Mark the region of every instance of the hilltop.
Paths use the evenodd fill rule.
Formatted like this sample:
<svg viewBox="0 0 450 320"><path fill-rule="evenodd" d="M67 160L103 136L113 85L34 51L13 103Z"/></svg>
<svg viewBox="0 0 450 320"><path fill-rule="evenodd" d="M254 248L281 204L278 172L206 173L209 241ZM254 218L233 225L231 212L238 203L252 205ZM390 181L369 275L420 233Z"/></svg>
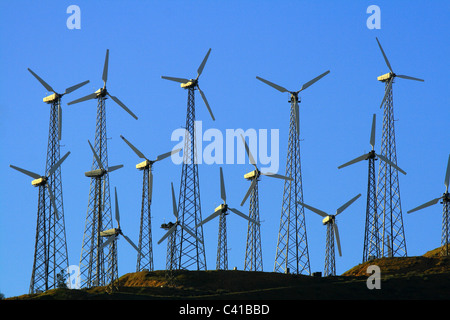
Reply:
<svg viewBox="0 0 450 320"><path fill-rule="evenodd" d="M174 282L168 283L165 271L146 271L124 274L119 280L119 291L112 294L106 293L105 287L75 290L65 289L53 289L41 294L25 295L6 299L10 300L171 300L330 300L337 299L341 300L352 299L365 300L369 299L398 300L418 299L423 300L450 299L450 257L440 257L438 248L420 256L384 258L373 260L356 266L339 276L329 277L318 277L303 275L285 274L269 272L250 272L234 270L222 271L192 271L182 270L174 272ZM381 289L368 289L366 283L369 275L366 271L369 265L377 265L381 270Z"/></svg>

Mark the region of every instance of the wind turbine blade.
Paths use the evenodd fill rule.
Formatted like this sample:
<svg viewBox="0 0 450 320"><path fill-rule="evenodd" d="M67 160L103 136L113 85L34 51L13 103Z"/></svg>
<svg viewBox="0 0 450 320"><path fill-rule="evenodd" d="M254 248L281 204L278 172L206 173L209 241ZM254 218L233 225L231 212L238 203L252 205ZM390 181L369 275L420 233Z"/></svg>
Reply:
<svg viewBox="0 0 450 320"><path fill-rule="evenodd" d="M141 251L138 248L132 241L131 239L124 234L122 232L122 235L127 242L141 255L142 255Z"/></svg>
<svg viewBox="0 0 450 320"><path fill-rule="evenodd" d="M93 153L94 157L96 160L97 164L98 164L100 169L104 169L100 160L100 159L92 146L89 140L88 141L89 145Z"/></svg>
<svg viewBox="0 0 450 320"><path fill-rule="evenodd" d="M184 78L171 77L165 76L161 76L162 80L163 79L169 80L181 83L185 83L189 82L189 80Z"/></svg>
<svg viewBox="0 0 450 320"><path fill-rule="evenodd" d="M412 80L424 82L424 80L422 79L409 76L403 75L397 75L395 76L400 78Z"/></svg>
<svg viewBox="0 0 450 320"><path fill-rule="evenodd" d="M64 94L68 94L80 88L90 82L91 81L87 80L85 81L80 83L76 85L70 87L66 89Z"/></svg>
<svg viewBox="0 0 450 320"><path fill-rule="evenodd" d="M257 221L253 219L248 217L248 216L244 214L240 211L234 208L229 208L229 210L240 216L245 219L260 226L260 223Z"/></svg>
<svg viewBox="0 0 450 320"><path fill-rule="evenodd" d="M97 98L97 93L93 92L95 93L92 93L81 98L75 100L68 103L66 104L69 105L75 104L77 103L88 100Z"/></svg>
<svg viewBox="0 0 450 320"><path fill-rule="evenodd" d="M163 241L171 234L176 230L177 224L174 224L164 235L158 242L159 245L162 241Z"/></svg>
<svg viewBox="0 0 450 320"><path fill-rule="evenodd" d="M343 205L336 210L336 212L335 216L336 216L342 212L354 202L362 195L360 194L358 194L358 195L354 197Z"/></svg>
<svg viewBox="0 0 450 320"><path fill-rule="evenodd" d="M179 149L173 150L171 151L157 156L157 157L155 161L159 161L164 159L176 153L177 153L183 149L181 148L177 148Z"/></svg>
<svg viewBox="0 0 450 320"><path fill-rule="evenodd" d="M173 183L171 183L172 195L172 201L173 209L173 213L177 220L178 220L178 212L177 205L175 197L175 191L174 193Z"/></svg>
<svg viewBox="0 0 450 320"><path fill-rule="evenodd" d="M27 68L30 73L47 89L49 91L56 93L50 85L48 84L41 78L29 68Z"/></svg>
<svg viewBox="0 0 450 320"><path fill-rule="evenodd" d="M367 160L369 155L370 154L364 154L338 167L338 169L340 169L350 165L358 162L363 160Z"/></svg>
<svg viewBox="0 0 450 320"><path fill-rule="evenodd" d="M250 163L254 165L257 170L255 159L254 161L254 159L244 138L241 133L241 137L245 147L246 152L249 158Z"/></svg>
<svg viewBox="0 0 450 320"><path fill-rule="evenodd" d="M107 173L108 172L109 173L114 171L123 167L122 163L121 165L119 165L108 167Z"/></svg>
<svg viewBox="0 0 450 320"><path fill-rule="evenodd" d="M441 195L441 197L434 199L423 204L415 208L408 211L407 212L407 213L411 213L425 208L435 204L439 202L443 197Z"/></svg>
<svg viewBox="0 0 450 320"><path fill-rule="evenodd" d="M58 140L61 140L62 136L62 110L60 102L58 104Z"/></svg>
<svg viewBox="0 0 450 320"><path fill-rule="evenodd" d="M383 55L385 61L389 69L392 73L394 73L389 62L385 53L377 37L376 40Z"/></svg>
<svg viewBox="0 0 450 320"><path fill-rule="evenodd" d="M115 192L115 217L118 224L118 228L120 229L120 219L119 208L117 192L116 186L114 190Z"/></svg>
<svg viewBox="0 0 450 320"><path fill-rule="evenodd" d="M295 100L294 103L294 111L296 126L297 135L299 135L299 106L297 100Z"/></svg>
<svg viewBox="0 0 450 320"><path fill-rule="evenodd" d="M372 150L374 149L375 143L375 138L376 122L376 114L373 114L373 117L371 130L370 145L372 146Z"/></svg>
<svg viewBox="0 0 450 320"><path fill-rule="evenodd" d="M211 51L211 48L210 48L207 53L202 62L197 71L198 71L197 79L198 79L202 72L208 58Z"/></svg>
<svg viewBox="0 0 450 320"><path fill-rule="evenodd" d="M301 90L300 88L299 92L304 90L322 78L329 73L331 72L328 70L315 78L306 83L302 85Z"/></svg>
<svg viewBox="0 0 450 320"><path fill-rule="evenodd" d="M203 92L197 84L197 87L204 102L210 114L212 119L213 119L214 122L215 120L215 118L213 114L209 104L206 98L206 97Z"/></svg>
<svg viewBox="0 0 450 320"><path fill-rule="evenodd" d="M105 85L106 85L108 73L109 54L109 49L107 49L106 52L105 60L104 65L102 77L102 81L103 80Z"/></svg>
<svg viewBox="0 0 450 320"><path fill-rule="evenodd" d="M450 179L450 156L449 154L448 162L447 166L446 173L444 181L444 185L446 186L446 192L448 192Z"/></svg>
<svg viewBox="0 0 450 320"><path fill-rule="evenodd" d="M225 204L226 202L226 192L224 182L222 167L220 167L220 184L221 194L221 198L224 202Z"/></svg>
<svg viewBox="0 0 450 320"><path fill-rule="evenodd" d="M62 163L70 154L70 151L66 153L63 157L58 160L58 162L53 165L48 172L48 173L47 177L48 176L52 175Z"/></svg>
<svg viewBox="0 0 450 320"><path fill-rule="evenodd" d="M18 167L13 165L10 165L10 167L29 176L35 179L38 179L42 177L40 175L35 173Z"/></svg>
<svg viewBox="0 0 450 320"><path fill-rule="evenodd" d="M323 217L327 217L329 215L323 211L308 205L301 202L297 202L297 203L314 212Z"/></svg>
<svg viewBox="0 0 450 320"><path fill-rule="evenodd" d="M108 237L108 240L102 243L99 248L101 250L108 245L114 240L115 240L115 235L112 235Z"/></svg>
<svg viewBox="0 0 450 320"><path fill-rule="evenodd" d="M391 166L405 175L406 175L406 172L399 167L391 161L384 156L380 154L380 155L377 154L378 157L382 160L387 163Z"/></svg>
<svg viewBox="0 0 450 320"><path fill-rule="evenodd" d="M262 173L260 174L266 176L270 177L282 179L292 181L293 179L293 178L278 174L273 174L275 173L266 172L268 173Z"/></svg>
<svg viewBox="0 0 450 320"><path fill-rule="evenodd" d="M181 228L187 232L198 241L203 244L203 241L196 236L188 227L184 226L181 224L179 224Z"/></svg>
<svg viewBox="0 0 450 320"><path fill-rule="evenodd" d="M335 223L333 223L333 225L336 241L338 249L339 255L340 256L342 256L341 246L340 244L340 240L337 224Z"/></svg>
<svg viewBox="0 0 450 320"><path fill-rule="evenodd" d="M391 79L389 81L388 85L385 89L385 93L382 100L380 107L381 108L384 104L388 94L390 92L392 85L393 77L391 77Z"/></svg>
<svg viewBox="0 0 450 320"><path fill-rule="evenodd" d="M209 216L198 224L194 227L197 228L208 222L216 217L221 214L222 210L220 210L220 209L216 211Z"/></svg>
<svg viewBox="0 0 450 320"><path fill-rule="evenodd" d="M108 96L110 97L120 106L128 113L134 118L137 120L138 120L138 117L128 108L116 97L111 95L108 92Z"/></svg>
<svg viewBox="0 0 450 320"><path fill-rule="evenodd" d="M149 178L148 176L149 182L149 200L151 204L152 198L152 193L153 179L153 175L151 170L149 170Z"/></svg>
<svg viewBox="0 0 450 320"><path fill-rule="evenodd" d="M56 205L53 193L49 184L47 182L46 187L49 194L49 197L55 213L56 219L59 220L59 214Z"/></svg>
<svg viewBox="0 0 450 320"><path fill-rule="evenodd" d="M145 159L147 159L144 154L133 145L124 137L121 134L120 136L125 142L138 156L139 157Z"/></svg>
<svg viewBox="0 0 450 320"><path fill-rule="evenodd" d="M245 203L251 192L254 188L257 182L257 179L253 179L251 184L249 188L240 205L243 206L244 202Z"/></svg>
<svg viewBox="0 0 450 320"><path fill-rule="evenodd" d="M290 92L287 89L274 83L273 83L258 76L256 76L257 79L276 89L281 92Z"/></svg>

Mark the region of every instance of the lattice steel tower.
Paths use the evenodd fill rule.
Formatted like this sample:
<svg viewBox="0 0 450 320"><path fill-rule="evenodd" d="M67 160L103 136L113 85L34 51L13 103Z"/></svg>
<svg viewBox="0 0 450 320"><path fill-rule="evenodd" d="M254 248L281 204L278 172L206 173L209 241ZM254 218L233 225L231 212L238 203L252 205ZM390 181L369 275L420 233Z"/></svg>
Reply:
<svg viewBox="0 0 450 320"><path fill-rule="evenodd" d="M298 202L303 202L303 191L301 167L300 147L299 114L299 93L329 73L327 70L326 72L306 83L302 87L299 91L289 91L285 88L259 77L255 77L261 81L284 93L287 92L290 94L290 119L286 171L286 175L293 178L293 181L286 180L284 186L281 215L274 266L274 272L281 272L285 273L289 272L299 274L305 273L310 275L310 267L304 209Z"/></svg>
<svg viewBox="0 0 450 320"><path fill-rule="evenodd" d="M378 215L381 219L382 231L381 238L383 242L381 256L407 256L406 240L404 232L399 183L398 172L387 163L382 161L379 165L377 185L377 205ZM390 72L378 77L378 81L385 83L385 94L382 101L381 106L384 106L383 124L381 150L380 154L384 156L393 163L397 165L396 144L395 140L394 117L392 85L396 77L419 81L425 80L402 75L398 75L394 73L378 39L376 39Z"/></svg>
<svg viewBox="0 0 450 320"><path fill-rule="evenodd" d="M372 120L372 126L370 140L370 145L372 146L372 150L368 153L360 156L338 167L339 169L364 160L368 160L368 180L367 195L366 214L363 249L363 262L370 260L372 258L381 258L382 244L380 236L380 220L377 214L376 180L375 171L375 163L377 157L395 169L405 174L407 173L382 155L377 155L374 150L375 144L376 118L376 114L374 114Z"/></svg>
<svg viewBox="0 0 450 320"><path fill-rule="evenodd" d="M109 50L107 50L104 65L102 79L104 83L103 87L91 94L68 103L69 105L88 100L97 99L97 112L94 147L89 142L93 155L93 162L91 171L85 173L86 176L91 178L88 204L79 268L80 266L80 281L81 287L85 287L102 286L107 284L107 277L106 272L110 269L111 263L116 264L116 255L108 255L114 259L113 263L110 259L108 265L105 257L102 244L104 239L100 236L100 232L112 228L112 220L110 194L109 173L123 166L121 165L109 167L108 162L106 119L106 107L105 102L108 96L132 116L136 119L138 118L116 97L110 95L106 88L107 77L108 73Z"/></svg>
<svg viewBox="0 0 450 320"><path fill-rule="evenodd" d="M138 149L125 138L121 134L121 137L125 142L135 153L140 158L145 160L137 164L135 168L143 172L142 195L139 241L138 246L140 254L138 253L136 268L136 272L144 270L153 271L154 268L153 261L152 226L151 225L151 207L153 183L153 164L158 161L162 160L181 150L181 148L157 156L156 160L150 160Z"/></svg>
<svg viewBox="0 0 450 320"><path fill-rule="evenodd" d="M68 88L62 94L58 93L47 83L29 68L27 69L48 91L53 93L43 99L44 102L50 105L49 131L45 173L40 181L36 181L40 176L35 174L31 175L35 179L32 184L39 187L39 193L35 249L33 266L29 292L33 293L50 289L56 288L58 281L58 276L66 276L68 269L68 258L66 238L62 186L62 181L60 164L66 158L60 158L60 146L62 122L62 117L61 98L66 94L70 93L88 83L88 80ZM18 170L30 176L29 171Z"/></svg>
<svg viewBox="0 0 450 320"><path fill-rule="evenodd" d="M197 71L197 77L193 79L178 78L162 76L163 79L179 82L181 87L188 90L187 109L182 168L179 199L179 206L178 211L181 224L195 232L195 238L183 228L177 234L176 242L178 258L176 269L188 269L193 268L199 270L206 270L206 260L203 242L203 228L194 228L202 221L199 182L197 155L195 129L195 89L198 89L207 108L213 120L215 120L207 100L204 94L198 84L198 79L202 72L211 50L209 49Z"/></svg>

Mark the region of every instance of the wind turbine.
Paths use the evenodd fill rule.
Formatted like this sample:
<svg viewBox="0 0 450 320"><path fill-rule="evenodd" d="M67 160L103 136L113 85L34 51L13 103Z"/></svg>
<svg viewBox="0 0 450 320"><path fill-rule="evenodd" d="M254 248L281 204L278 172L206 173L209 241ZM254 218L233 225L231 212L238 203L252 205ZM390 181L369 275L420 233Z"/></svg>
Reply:
<svg viewBox="0 0 450 320"><path fill-rule="evenodd" d="M103 204L102 218L103 228L112 228L112 221L111 204L109 182L109 172L107 169L105 174L100 175L102 181L96 181L99 179L91 179L88 204L84 234L79 266L80 266L80 278L87 281L80 284L83 287L89 287L93 285L101 285L101 283L93 283L88 281L94 279L92 272L92 251L96 249L94 245L98 241L90 236L97 236L92 233L92 225L96 223L98 210L96 202L99 193L98 186L103 184L103 195L104 199ZM138 117L116 97L110 94L106 86L108 77L109 57L109 49L107 49L102 73L103 87L95 92L83 97L68 103L70 105L89 100L97 99L97 110L94 149L98 159L94 158L92 164L92 171L99 170L102 168L109 168L108 161L107 135L106 118L106 107L105 100L109 97L135 119ZM100 270L100 274L104 273ZM103 165L100 168L99 164ZM98 279L102 282L104 280Z"/></svg>
<svg viewBox="0 0 450 320"><path fill-rule="evenodd" d="M141 253L137 246L133 243L131 239L124 234L120 226L120 217L118 201L117 193L117 189L115 187L115 216L117 223L117 228L114 228L100 232L100 237L104 237L108 239L104 242L103 242L100 249L103 250L103 248L110 244L111 244L111 248L109 251L109 259L110 261L108 274L110 275L110 279L109 290L114 291L118 287L113 283L117 280L118 270L118 262L117 245L117 241L120 234L138 253L140 255Z"/></svg>
<svg viewBox="0 0 450 320"><path fill-rule="evenodd" d="M46 174L42 176L38 174L10 164L10 167L33 178L31 184L35 187L39 187L37 220L35 250L33 266L29 292L31 293L42 292L57 287L57 276L61 270L59 265L55 263L55 258L58 253L58 249L55 245L56 239L56 234L54 228L57 222L60 218L55 201L54 194L52 190L51 179L52 176L60 166L65 159L69 156L70 152L68 152L49 169ZM53 211L46 207L47 192Z"/></svg>
<svg viewBox="0 0 450 320"><path fill-rule="evenodd" d="M327 226L326 245L325 265L324 272L324 276L336 276L335 255L335 247L334 240L336 237L336 243L338 248L339 256L342 256L342 254L338 229L335 219L337 215L341 213L349 206L361 196L361 194L359 194L353 198L337 209L335 215L330 215L325 212L303 203L299 204L323 217L322 223Z"/></svg>
<svg viewBox="0 0 450 320"><path fill-rule="evenodd" d="M290 91L283 87L274 83L257 76L257 79L283 93L289 93L290 97L290 120L286 172L293 180L284 182L284 186L281 215L276 254L274 268L274 272L291 272L299 274L305 272L310 275L310 266L304 212L303 207L299 206L297 202L303 202L303 191L301 167L299 119L299 93L307 88L328 74L329 70L307 82L297 91Z"/></svg>
<svg viewBox="0 0 450 320"><path fill-rule="evenodd" d="M176 235L178 227L190 234L194 238L199 242L203 244L203 240L197 237L195 233L182 223L179 219L179 213L176 202L174 189L173 187L173 183L171 183L172 193L172 200L173 214L176 219L174 223L172 222L162 224L160 228L168 230L158 242L159 244L169 237L167 248L166 270L171 271L177 268L177 264L176 259L177 259L176 240Z"/></svg>
<svg viewBox="0 0 450 320"><path fill-rule="evenodd" d="M383 217L382 256L385 256L385 247L389 255L396 256L407 256L406 241L404 232L398 173L398 172L385 161L379 168L377 186L377 208L379 215ZM394 122L394 114L392 84L395 78L400 78L418 81L425 81L421 79L403 75L399 75L394 72L380 43L376 37L376 39L379 47L390 72L378 77L377 80L385 83L385 92L380 107L384 106L383 124L381 150L380 154L384 156L392 162L397 164L396 146Z"/></svg>
<svg viewBox="0 0 450 320"><path fill-rule="evenodd" d="M449 191L450 175L450 154L449 156L447 165L446 176L445 174L444 184L446 188L442 196L435 199L429 201L415 208L408 211L407 213L411 213L420 210L438 203L442 199L443 209L442 232L441 245L441 256L450 256L450 250L449 246L450 242L450 195Z"/></svg>
<svg viewBox="0 0 450 320"><path fill-rule="evenodd" d="M162 76L163 79L174 81L180 83L180 87L188 90L187 108L184 145L179 200L179 213L181 222L190 228L194 228L202 219L201 210L200 193L195 130L195 90L198 90L213 120L215 119L208 102L203 92L199 86L199 78L202 73L211 51L210 48L197 70L197 77L194 79L190 79ZM202 269L206 270L206 260L205 251L203 243L203 230L200 228L196 230L196 237L193 237L187 232L180 230L178 246L179 246L179 260L178 262L180 269L187 269L193 266L198 270ZM201 241L196 240L201 239Z"/></svg>
<svg viewBox="0 0 450 320"><path fill-rule="evenodd" d="M250 195L249 218L259 223L248 222L248 226L246 250L244 270L253 271L263 271L261 241L260 235L259 214L258 182L261 175L276 178L287 180L292 180L292 178L277 174L271 173L263 173L259 170L246 142L243 136L241 135L249 161L256 169L244 175L245 179L252 181L250 186L241 203L242 207Z"/></svg>
<svg viewBox="0 0 450 320"><path fill-rule="evenodd" d="M138 245L141 252L143 249L143 254L138 254L136 270L137 272L146 269L153 272L153 257L151 223L151 205L152 199L153 177L152 171L154 163L162 160L180 151L181 149L174 150L157 156L155 160L150 160L138 149L125 138L121 135L121 137L125 142L135 153L139 158L144 159L144 161L136 165L136 169L143 171L143 180L141 216L140 227L139 243Z"/></svg>
<svg viewBox="0 0 450 320"><path fill-rule="evenodd" d="M338 167L340 169L364 160L368 160L368 185L367 194L366 217L364 242L363 253L363 262L367 261L372 258L380 258L383 246L383 244L380 240L380 223L384 222L378 217L377 206L376 188L375 177L375 161L377 157L398 171L406 175L406 172L404 171L391 161L381 154L376 154L374 149L375 145L376 114L373 114L370 142L372 149L369 153L366 153Z"/></svg>
<svg viewBox="0 0 450 320"><path fill-rule="evenodd" d="M215 210L214 213L209 216L197 225L196 228L197 228L218 216L220 216L219 222L219 226L218 245L217 249L216 270L228 270L228 259L227 238L226 217L230 211L254 224L260 225L260 223L248 217L240 211L234 208L229 207L226 201L226 193L223 175L222 167L220 167L220 181L221 199L223 200L223 204L219 205Z"/></svg>

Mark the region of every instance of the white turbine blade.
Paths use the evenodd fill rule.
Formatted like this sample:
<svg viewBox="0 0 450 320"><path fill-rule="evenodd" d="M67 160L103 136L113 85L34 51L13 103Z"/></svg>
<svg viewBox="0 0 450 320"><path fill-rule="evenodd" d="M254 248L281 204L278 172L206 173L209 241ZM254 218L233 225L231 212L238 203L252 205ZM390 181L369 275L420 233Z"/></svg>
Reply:
<svg viewBox="0 0 450 320"><path fill-rule="evenodd" d="M63 162L70 154L70 151L66 153L63 157L58 160L58 162L53 165L48 172L48 173L47 177L48 176L52 175Z"/></svg>
<svg viewBox="0 0 450 320"><path fill-rule="evenodd" d="M258 76L256 76L257 79L276 89L281 92L290 92L287 89L274 83L273 83Z"/></svg>
<svg viewBox="0 0 450 320"><path fill-rule="evenodd" d="M176 153L177 153L183 149L181 148L177 148L179 149L173 150L168 152L157 156L157 157L155 161L159 161L164 159Z"/></svg>
<svg viewBox="0 0 450 320"><path fill-rule="evenodd" d="M397 75L395 76L400 78L412 80L424 82L424 80L422 79L409 76L403 75Z"/></svg>
<svg viewBox="0 0 450 320"><path fill-rule="evenodd" d="M450 179L450 156L449 154L448 162L447 166L446 173L444 181L444 185L446 186L446 192L448 192Z"/></svg>
<svg viewBox="0 0 450 320"><path fill-rule="evenodd" d="M220 184L221 194L221 198L224 202L225 204L226 202L226 192L224 182L222 167L220 167Z"/></svg>
<svg viewBox="0 0 450 320"><path fill-rule="evenodd" d="M187 232L198 241L203 244L203 241L196 236L188 227L184 226L181 224L179 224L181 228Z"/></svg>
<svg viewBox="0 0 450 320"><path fill-rule="evenodd" d="M391 161L384 156L383 155L379 155L377 154L378 157L382 160L387 163L391 166L405 175L406 175L406 172L399 167Z"/></svg>
<svg viewBox="0 0 450 320"><path fill-rule="evenodd" d="M300 88L299 92L304 90L316 82L329 73L331 72L329 70L325 72L313 79L306 83L302 85L301 90Z"/></svg>
<svg viewBox="0 0 450 320"><path fill-rule="evenodd" d="M220 209L216 211L209 216L198 224L194 227L197 228L208 222L216 217L221 214L222 210Z"/></svg>
<svg viewBox="0 0 450 320"><path fill-rule="evenodd" d="M266 172L268 173L262 173L260 174L266 176L270 177L282 179L292 181L293 179L293 178L278 174L273 174L275 173Z"/></svg>
<svg viewBox="0 0 450 320"><path fill-rule="evenodd" d="M120 228L120 219L119 208L117 192L116 186L114 190L115 192L115 217L118 224L118 228Z"/></svg>
<svg viewBox="0 0 450 320"><path fill-rule="evenodd" d="M336 216L342 212L348 207L362 195L360 194L358 194L358 195L354 197L343 205L336 210L336 212L335 216Z"/></svg>
<svg viewBox="0 0 450 320"><path fill-rule="evenodd" d="M391 89L392 84L393 80L393 77L391 77L391 79L389 81L388 85L385 89L385 93L381 103L380 105L380 109L384 104L388 94Z"/></svg>
<svg viewBox="0 0 450 320"><path fill-rule="evenodd" d="M147 159L144 154L133 145L124 137L121 134L120 136L125 142L138 156L139 157L145 159Z"/></svg>
<svg viewBox="0 0 450 320"><path fill-rule="evenodd" d="M163 241L171 234L176 230L177 224L174 224L164 235L158 242L159 245L162 241Z"/></svg>
<svg viewBox="0 0 450 320"><path fill-rule="evenodd" d="M202 62L197 71L198 72L197 79L198 79L201 74L203 70L207 60L211 51L211 48L210 48L207 53Z"/></svg>
<svg viewBox="0 0 450 320"><path fill-rule="evenodd" d="M355 163L359 162L363 160L367 160L369 155L370 154L364 154L360 156L350 161L349 161L338 167L338 169L340 169Z"/></svg>
<svg viewBox="0 0 450 320"><path fill-rule="evenodd" d="M109 97L110 97L120 106L128 113L134 118L137 120L138 120L138 117L127 107L116 97L111 95L108 93L107 93Z"/></svg>
<svg viewBox="0 0 450 320"><path fill-rule="evenodd" d="M178 220L178 212L177 205L175 197L175 191L174 193L173 183L171 183L172 197L173 213L177 220Z"/></svg>
<svg viewBox="0 0 450 320"><path fill-rule="evenodd" d="M245 219L249 221L258 225L259 227L260 223L259 222L251 218L250 218L246 215L240 211L234 208L229 208L229 210L240 216Z"/></svg>
<svg viewBox="0 0 450 320"><path fill-rule="evenodd" d="M171 77L165 76L161 76L162 80L163 79L169 80L181 83L185 83L189 82L189 80L184 78Z"/></svg>
<svg viewBox="0 0 450 320"><path fill-rule="evenodd" d="M122 235L127 242L140 254L138 255L142 255L141 251L138 248L132 241L131 239L124 234L122 232Z"/></svg>
<svg viewBox="0 0 450 320"><path fill-rule="evenodd" d="M103 70L102 79L106 85L108 73L109 56L109 49L107 49L105 59L104 66Z"/></svg>
<svg viewBox="0 0 450 320"><path fill-rule="evenodd" d="M329 215L323 211L313 207L301 202L297 202L297 203L314 212L323 217L327 217Z"/></svg>
<svg viewBox="0 0 450 320"><path fill-rule="evenodd" d="M149 200L151 204L152 199L152 195L153 179L153 175L151 169L149 171L149 178L148 176L149 182Z"/></svg>
<svg viewBox="0 0 450 320"><path fill-rule="evenodd" d="M97 93L93 92L95 93L92 93L83 97L72 101L66 104L69 105L75 104L77 103L88 100L97 98Z"/></svg>
<svg viewBox="0 0 450 320"><path fill-rule="evenodd" d="M58 107L58 140L61 140L62 136L62 110L61 105L59 100Z"/></svg>
<svg viewBox="0 0 450 320"><path fill-rule="evenodd" d="M372 146L372 150L374 149L375 145L375 139L376 123L376 114L373 114L372 126L371 128L370 145Z"/></svg>
<svg viewBox="0 0 450 320"><path fill-rule="evenodd" d="M39 174L23 169L13 165L10 165L10 167L29 176L35 179L38 179L42 177Z"/></svg>
<svg viewBox="0 0 450 320"><path fill-rule="evenodd" d="M299 106L297 100L295 100L294 103L294 111L296 126L297 135L299 135Z"/></svg>
<svg viewBox="0 0 450 320"><path fill-rule="evenodd" d="M213 121L215 121L215 118L213 114L209 104L206 98L206 97L203 92L197 84L197 87L204 102L208 110Z"/></svg>
<svg viewBox="0 0 450 320"><path fill-rule="evenodd" d="M67 87L64 94L68 94L80 88L90 82L91 81L87 80L85 81L75 85L68 88Z"/></svg>
<svg viewBox="0 0 450 320"><path fill-rule="evenodd" d="M123 165L122 164L118 165L109 167L108 168L107 172L109 173L114 171L123 167Z"/></svg>
<svg viewBox="0 0 450 320"><path fill-rule="evenodd" d="M254 188L257 182L257 179L253 179L251 184L249 188L240 205L243 206L244 202L245 203L251 192Z"/></svg>
<svg viewBox="0 0 450 320"><path fill-rule="evenodd" d="M434 199L423 204L415 208L408 211L407 212L407 213L411 213L425 208L435 204L439 202L443 197L441 195L441 197Z"/></svg>
<svg viewBox="0 0 450 320"><path fill-rule="evenodd" d="M100 169L104 169L100 160L100 159L92 146L89 140L88 141L89 145L97 162L97 165L98 163Z"/></svg>
<svg viewBox="0 0 450 320"><path fill-rule="evenodd" d="M393 71L390 64L384 51L378 39L379 38L376 38L377 42L382 53L385 61L390 71L393 73Z"/></svg>
<svg viewBox="0 0 450 320"><path fill-rule="evenodd" d="M333 225L336 241L339 254L339 256L342 256L341 246L340 244L340 240L337 224L335 223L333 223Z"/></svg>
<svg viewBox="0 0 450 320"><path fill-rule="evenodd" d="M50 200L54 210L55 214L57 220L59 220L59 214L56 205L53 193L49 184L47 182L46 186L49 194Z"/></svg>
<svg viewBox="0 0 450 320"><path fill-rule="evenodd" d="M108 245L114 240L115 240L115 235L112 235L108 237L108 240L102 243L99 248L101 250Z"/></svg>
<svg viewBox="0 0 450 320"><path fill-rule="evenodd" d="M47 89L49 91L56 93L50 85L48 84L41 78L29 68L27 68L30 73Z"/></svg>
<svg viewBox="0 0 450 320"><path fill-rule="evenodd" d="M257 170L255 159L254 161L254 159L246 142L244 138L241 133L241 137L245 147L246 152L249 158L250 163L254 165Z"/></svg>

